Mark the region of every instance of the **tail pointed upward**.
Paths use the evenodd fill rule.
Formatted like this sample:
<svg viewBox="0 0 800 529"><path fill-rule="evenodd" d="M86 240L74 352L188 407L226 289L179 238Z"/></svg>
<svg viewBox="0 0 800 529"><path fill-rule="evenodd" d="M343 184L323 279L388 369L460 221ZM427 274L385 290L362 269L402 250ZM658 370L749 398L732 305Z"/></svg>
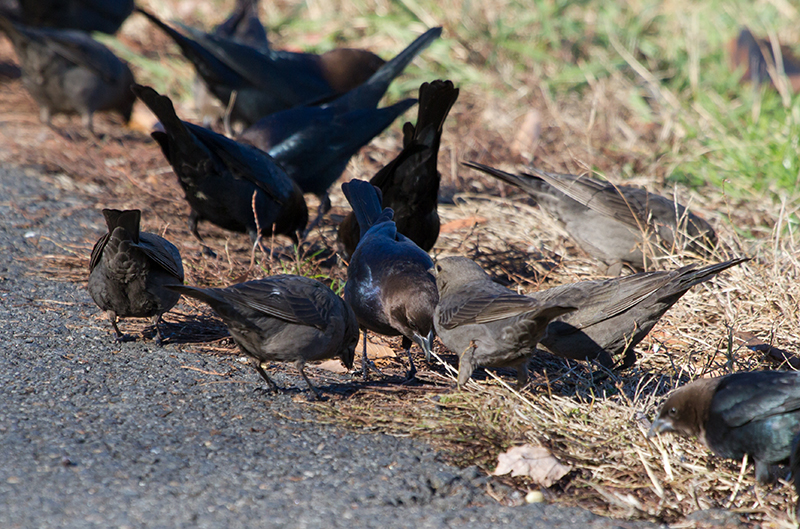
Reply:
<svg viewBox="0 0 800 529"><path fill-rule="evenodd" d="M359 180L354 180L342 184L342 189L356 217L360 230L361 238L382 216L382 195L380 189L365 181Z"/></svg>

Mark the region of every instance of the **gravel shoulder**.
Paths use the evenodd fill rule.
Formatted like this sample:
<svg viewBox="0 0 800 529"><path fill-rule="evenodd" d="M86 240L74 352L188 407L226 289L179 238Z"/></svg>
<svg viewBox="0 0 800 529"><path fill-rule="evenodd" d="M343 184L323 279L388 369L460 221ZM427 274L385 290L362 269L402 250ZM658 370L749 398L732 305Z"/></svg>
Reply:
<svg viewBox="0 0 800 529"><path fill-rule="evenodd" d="M4 191L0 209L0 337L0 449L7 459L0 469L0 527L38 527L492 527L509 524L525 527L649 527L653 524L603 519L582 510L548 505L500 506L485 493L489 479L475 468L459 469L447 465L432 447L419 440L355 432L317 424L302 394L293 391L276 396L265 393L255 371L233 358L202 354L174 344L158 349L150 340L114 345L108 324L81 284L51 280L31 271L43 255L63 253L70 242L99 236L103 227L100 212L53 178L28 169L0 166L0 186ZM276 378L281 385L304 388L301 378L285 374ZM224 383L206 373L238 371Z"/></svg>

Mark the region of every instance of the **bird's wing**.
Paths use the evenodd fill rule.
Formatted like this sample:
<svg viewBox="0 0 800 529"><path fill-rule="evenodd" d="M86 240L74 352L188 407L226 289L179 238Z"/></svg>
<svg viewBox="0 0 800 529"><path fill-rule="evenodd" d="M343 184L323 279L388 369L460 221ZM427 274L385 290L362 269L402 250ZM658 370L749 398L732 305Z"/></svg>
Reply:
<svg viewBox="0 0 800 529"><path fill-rule="evenodd" d="M153 261L182 282L184 279L184 272L180 254L177 248L170 242L157 235L145 232L140 232L139 237L139 243L134 245L141 250Z"/></svg>
<svg viewBox="0 0 800 529"><path fill-rule="evenodd" d="M121 63L112 53L99 43L78 32L59 32L44 30L37 30L43 34L48 47L55 53L73 63L91 69L108 83L114 83L122 73Z"/></svg>
<svg viewBox="0 0 800 529"><path fill-rule="evenodd" d="M268 315L288 322L310 326L322 329L328 325L330 306L327 297L314 291L321 287L303 282L301 286L287 284L279 280L283 276L274 276L267 281L251 281L226 290L228 294L232 294L236 298L237 302Z"/></svg>
<svg viewBox="0 0 800 529"><path fill-rule="evenodd" d="M537 300L516 294L510 291L503 293L488 290L474 293L467 299L457 305L443 306L440 313L439 322L444 329L452 329L462 325L487 323L500 320L533 310L541 305Z"/></svg>
<svg viewBox="0 0 800 529"><path fill-rule="evenodd" d="M712 403L711 412L721 414L727 424L732 427L738 427L750 422L788 413L800 413L800 374L796 372L784 372L781 377L776 377L774 372L751 372L746 377L731 377L721 382L717 390Z"/></svg>
<svg viewBox="0 0 800 529"><path fill-rule="evenodd" d="M101 259L102 253L111 235L110 233L105 233L96 243L93 248L91 253L90 262L90 273L97 266Z"/></svg>

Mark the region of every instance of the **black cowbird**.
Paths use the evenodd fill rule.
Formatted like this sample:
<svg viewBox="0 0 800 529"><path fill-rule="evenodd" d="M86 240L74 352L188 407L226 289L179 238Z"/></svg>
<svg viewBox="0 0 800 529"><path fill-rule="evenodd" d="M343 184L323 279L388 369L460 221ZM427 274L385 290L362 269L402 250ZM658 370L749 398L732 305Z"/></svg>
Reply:
<svg viewBox="0 0 800 529"><path fill-rule="evenodd" d="M433 336L433 315L438 298L435 281L429 270L434 266L430 256L411 241L397 232L390 209L381 209L380 191L368 182L355 180L341 185L346 197L351 204L362 233L361 239L349 263L344 298L353 309L364 333L363 374L366 379L368 367L366 348L367 330L389 336L403 335L402 345L406 350L410 363L406 378L410 380L416 372L410 352L412 342L416 342L423 350L429 361Z"/></svg>
<svg viewBox="0 0 800 529"><path fill-rule="evenodd" d="M208 304L223 320L241 350L253 358L257 370L273 391L279 388L266 373L261 364L269 361L293 362L312 391L320 399L321 394L304 373L305 362L340 357L347 369L352 369L355 349L358 339L358 324L351 308L329 288L317 280L297 275L278 275L238 284L225 288L201 288L186 286L169 287L181 294L198 299Z"/></svg>
<svg viewBox="0 0 800 529"><path fill-rule="evenodd" d="M270 154L300 186L304 193L312 193L321 198L321 204L318 216L312 223L312 228L330 207L327 190L343 173L351 157L415 103L414 99L406 99L388 107L376 108L394 78L423 50L442 33L440 27L429 30L418 38L402 52L385 64L366 82L330 103L320 106L305 106L284 111L263 118L239 136L239 140L253 145Z"/></svg>
<svg viewBox="0 0 800 529"><path fill-rule="evenodd" d="M135 99L129 89L134 80L131 70L106 47L80 31L56 29L41 29L24 26L0 16L0 29L6 32L13 44L21 66L23 84L40 107L40 119L49 126L52 113L80 114L86 127L93 133L93 113L97 111L114 111L120 114L127 124L130 118Z"/></svg>
<svg viewBox="0 0 800 529"><path fill-rule="evenodd" d="M125 338L117 326L117 317L150 317L156 332L156 344L161 346L162 338L158 325L163 314L172 308L180 298L180 294L165 289L165 285L182 284L184 276L180 253L172 243L157 235L140 231L140 211L104 209L103 213L109 231L100 238L94 246L91 254L88 290L95 303L106 312L115 332L115 339L120 342Z"/></svg>
<svg viewBox="0 0 800 529"><path fill-rule="evenodd" d="M86 32L97 31L110 34L114 34L134 9L134 0L19 0L21 22L29 26L80 30Z"/></svg>
<svg viewBox="0 0 800 529"><path fill-rule="evenodd" d="M175 30L147 10L136 8L172 38L203 79L211 92L227 107L235 90L236 98L231 109L231 119L243 122L248 125L267 115L301 105L314 104L331 100L364 82L385 62L374 54L364 50L334 50L322 55L275 50L268 47L255 48L225 37L205 33L199 30L181 25L188 37Z"/></svg>
<svg viewBox="0 0 800 529"><path fill-rule="evenodd" d="M645 269L646 259L672 251L683 244L696 253L707 255L716 242L716 233L706 221L690 212L677 202L639 188L615 185L585 176L549 173L530 167L531 174L511 174L476 162L464 162L467 166L489 174L522 189L534 197L539 205L559 222L584 251L607 264L609 275L618 275L625 264L638 271Z"/></svg>
<svg viewBox="0 0 800 529"><path fill-rule="evenodd" d="M575 311L559 316L547 326L547 335L540 340L540 345L558 356L575 359L594 359L606 367L612 367L614 359L623 358L621 367L626 368L636 362L635 348L665 313L672 306L691 288L714 277L724 270L748 260L746 257L700 268L690 265L671 271L646 272L628 276L568 284L534 293L535 298L542 302L551 301L578 307Z"/></svg>
<svg viewBox="0 0 800 529"><path fill-rule="evenodd" d="M756 39L747 27L743 27L740 31L738 38L732 40L729 45L730 58L733 69L745 66L745 70L740 82L750 80L756 89L762 83L768 83L774 87L772 75L779 74L771 41L764 39ZM781 45L779 48L783 70L794 93L800 92L800 58L794 55L789 47ZM770 74L768 65L774 66L773 74Z"/></svg>
<svg viewBox="0 0 800 529"><path fill-rule="evenodd" d="M436 332L446 347L459 356L458 384L460 388L467 383L474 369L480 365L494 367L516 367L518 375L518 384L521 389L528 381L528 361L535 351L538 341L544 336L548 323L554 318L574 310L574 306L557 299L542 300L518 294L494 282L486 272L474 261L461 257L448 257L438 261L435 267L436 279L440 299L434 317Z"/></svg>
<svg viewBox="0 0 800 529"><path fill-rule="evenodd" d="M213 30L212 35L223 38L230 39L238 43L258 49L268 50L269 46L267 32L258 17L258 0L238 0L230 16ZM208 126L213 122L223 117L225 109L222 104L208 89L204 81L198 77L193 84L194 104L202 115L204 125Z"/></svg>
<svg viewBox="0 0 800 529"><path fill-rule="evenodd" d="M451 81L436 81L420 85L417 127L408 122L404 126L404 148L396 158L375 174L369 182L381 189L383 198L383 206L393 209L395 222L398 232L406 236L426 252L431 250L438 238L440 223L437 208L440 175L437 169L438 151L444 122L459 93ZM343 258L348 261L358 242L360 234L352 212L339 224L338 241Z"/></svg>
<svg viewBox="0 0 800 529"><path fill-rule="evenodd" d="M250 146L238 143L202 127L181 121L175 113L171 100L149 87L134 85L133 91L159 119L164 130L151 133L177 175L191 209L189 224L192 233L201 241L197 228L198 221L205 220L231 231L248 233L253 241L257 240L260 231L261 235L284 234L297 241L297 232L306 226L308 214L302 191L268 155ZM254 208L258 218L256 222Z"/></svg>
<svg viewBox="0 0 800 529"><path fill-rule="evenodd" d="M662 406L657 419L651 426L648 436L664 432L674 432L686 436L695 436L719 457L741 459L746 454L755 461L756 478L761 483L768 482L770 477L769 466L773 464L789 464L792 441L800 431L800 372L758 371L737 373L715 378L699 379L672 392Z"/></svg>

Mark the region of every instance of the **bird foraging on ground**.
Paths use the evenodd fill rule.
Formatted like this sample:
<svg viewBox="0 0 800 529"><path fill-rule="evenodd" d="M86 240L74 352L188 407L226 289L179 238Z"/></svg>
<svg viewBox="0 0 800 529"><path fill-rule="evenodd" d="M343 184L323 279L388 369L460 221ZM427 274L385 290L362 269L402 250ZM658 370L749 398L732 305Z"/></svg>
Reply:
<svg viewBox="0 0 800 529"><path fill-rule="evenodd" d="M531 173L512 174L475 162L464 162L466 166L482 171L525 191L534 197L538 205L559 222L580 247L587 253L607 264L609 275L619 275L625 264L637 271L643 271L651 258L685 248L702 255L708 255L716 244L716 234L709 224L677 202L639 188L615 185L586 176L550 173L529 166Z"/></svg>
<svg viewBox="0 0 800 529"><path fill-rule="evenodd" d="M72 29L87 32L98 31L113 35L132 12L134 8L134 0L19 0L19 14L21 21L27 25L38 27L51 27L63 29Z"/></svg>
<svg viewBox="0 0 800 529"><path fill-rule="evenodd" d="M433 315L438 299L436 285L429 271L433 265L430 256L411 241L399 233L392 219L392 209L381 209L380 191L368 182L355 180L342 185L342 190L351 205L361 231L361 238L348 265L344 297L355 313L359 324L364 331L363 374L366 379L369 363L366 350L367 330L389 336L403 335L402 344L409 359L409 369L405 379L412 379L416 371L410 352L412 343L416 343L423 349L429 361L433 336Z"/></svg>
<svg viewBox="0 0 800 529"><path fill-rule="evenodd" d="M40 107L40 120L49 126L53 114L79 114L85 127L94 134L93 113L99 111L112 111L118 113L126 124L130 119L135 98L129 89L134 80L130 68L106 47L81 31L27 27L0 16L0 29L8 35L15 49L21 68L23 85Z"/></svg>
<svg viewBox="0 0 800 529"><path fill-rule="evenodd" d="M407 121L403 128L403 149L397 157L374 175L370 183L382 190L383 206L394 210L394 219L398 232L406 236L426 252L431 250L438 238L440 222L437 209L440 175L437 169L439 146L445 119L458 97L459 91L451 81L437 81L423 83L419 89L418 114L416 126ZM343 258L348 261L358 242L360 234L354 215L349 213L338 228L338 244Z"/></svg>
<svg viewBox="0 0 800 529"><path fill-rule="evenodd" d="M770 371L736 373L719 377L699 379L672 392L662 406L648 433L649 437L665 432L673 432L685 436L695 436L716 455L724 458L741 459L746 453L755 463L755 472L758 483L770 482L770 464L789 464L793 440L800 432L800 372Z"/></svg>
<svg viewBox="0 0 800 529"><path fill-rule="evenodd" d="M269 153L300 186L304 193L312 193L320 197L320 209L309 229L313 228L330 208L328 189L343 173L351 157L386 128L399 116L417 102L413 99L406 99L387 107L376 108L392 82L419 53L430 45L441 33L441 28L432 28L419 37L404 50L374 73L366 82L331 102L321 106L303 106L266 116L242 133L237 139Z"/></svg>
<svg viewBox="0 0 800 529"><path fill-rule="evenodd" d="M558 356L581 360L595 360L609 369L622 357L621 368L630 367L636 360L635 346L640 343L664 314L692 287L709 280L728 268L749 260L748 258L740 258L700 268L695 265L688 265L672 271L657 271L600 280L572 283L532 293L541 302L554 301L578 307L575 311L559 316L548 325L546 335L540 341L540 345Z"/></svg>
<svg viewBox="0 0 800 529"><path fill-rule="evenodd" d="M274 361L294 362L301 375L317 398L321 398L321 393L310 381L303 370L306 362L339 357L348 369L353 368L354 352L358 339L358 325L352 309L328 287L315 279L294 275L278 275L238 284L225 288L202 288L186 286L170 286L175 292L204 301L220 316L242 351L254 359L255 368L272 390L278 391L278 385L266 374L261 363Z"/></svg>
<svg viewBox="0 0 800 529"><path fill-rule="evenodd" d="M181 121L176 114L171 100L149 87L135 85L132 90L160 120L163 130L154 131L151 135L158 143L177 176L190 206L189 227L197 239L203 241L198 232L198 222L205 219L224 229L248 234L253 242L261 235L283 234L297 241L297 232L303 230L308 220L308 213L302 191L268 155L253 147L236 142L202 127Z"/></svg>
<svg viewBox="0 0 800 529"><path fill-rule="evenodd" d="M542 300L518 294L494 282L488 274L475 262L463 257L448 257L438 261L435 266L439 300L434 317L436 333L448 349L459 355L458 387L463 387L468 381L477 366L504 367L513 367L517 369L519 388L523 387L528 381L528 362L535 351L537 343L544 336L549 322L560 315L575 311L576 307L557 299Z"/></svg>
<svg viewBox="0 0 800 529"><path fill-rule="evenodd" d="M96 243L91 252L88 288L91 297L102 310L106 311L115 333L115 339L122 342L125 338L117 326L117 317L149 317L156 332L155 343L161 346L162 336L158 325L163 314L172 308L180 298L180 294L166 289L165 285L183 284L184 276L180 253L172 243L157 235L140 231L140 220L141 214L139 210L127 210L103 209L108 231Z"/></svg>

